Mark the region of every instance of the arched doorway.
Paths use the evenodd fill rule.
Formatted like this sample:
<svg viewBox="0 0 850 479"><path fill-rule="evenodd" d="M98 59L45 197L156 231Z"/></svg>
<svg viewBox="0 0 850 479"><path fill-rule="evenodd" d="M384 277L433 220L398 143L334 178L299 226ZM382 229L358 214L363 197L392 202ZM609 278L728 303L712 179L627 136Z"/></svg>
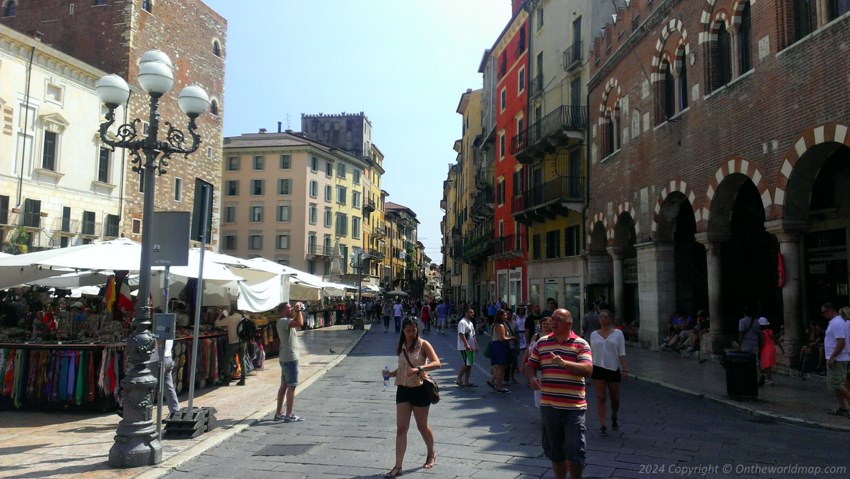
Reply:
<svg viewBox="0 0 850 479"><path fill-rule="evenodd" d="M589 307L591 303L604 303L605 307L610 307L613 300L613 274L611 258L607 251L608 237L605 225L602 220L596 220L592 226L587 258L588 276L585 291L585 308Z"/></svg>
<svg viewBox="0 0 850 479"><path fill-rule="evenodd" d="M696 228L696 221L693 207L684 194L680 192L672 192L665 198L660 210L658 228L656 235L656 240L662 242L672 242L675 271L675 305L669 305L668 309L675 309L694 315L698 309L708 309L708 293L705 246L695 240Z"/></svg>
<svg viewBox="0 0 850 479"><path fill-rule="evenodd" d="M627 212L621 212L615 227L613 245L611 249L615 262L620 261L622 274L620 280L621 284L617 284L617 267L615 264L614 282L614 314L615 318L620 319L627 323L639 319L638 271L637 262L636 238L635 223L631 215Z"/></svg>
<svg viewBox="0 0 850 479"><path fill-rule="evenodd" d="M712 224L719 229L726 229L729 238L722 246L722 273L721 294L723 305L723 333L729 337L737 336L737 320L741 317L744 306L749 306L769 318L782 318L782 302L777 284L778 279L777 266L778 241L765 230L765 211L759 191L748 176L738 173L727 176L719 186L717 195L725 198L728 207L725 224L716 223L712 212Z"/></svg>
<svg viewBox="0 0 850 479"><path fill-rule="evenodd" d="M809 148L799 159L789 179L784 215L784 220L808 225L806 232L802 237L802 261L803 297L802 316L820 321L817 310L825 302L834 302L840 307L850 303L848 261L848 245L850 241L850 147L836 142L825 142Z"/></svg>

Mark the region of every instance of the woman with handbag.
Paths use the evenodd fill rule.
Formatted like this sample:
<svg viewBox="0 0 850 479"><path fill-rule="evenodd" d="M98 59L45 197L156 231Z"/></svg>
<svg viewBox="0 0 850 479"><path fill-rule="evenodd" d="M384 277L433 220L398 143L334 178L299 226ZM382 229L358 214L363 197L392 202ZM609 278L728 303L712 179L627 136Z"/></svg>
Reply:
<svg viewBox="0 0 850 479"><path fill-rule="evenodd" d="M492 369L491 378L486 383L496 391L503 394L510 393L510 390L504 387L504 383L505 371L508 364L509 342L513 337L509 335L506 323L508 314L507 311L500 309L496 313L491 335L490 350L490 357Z"/></svg>
<svg viewBox="0 0 850 479"><path fill-rule="evenodd" d="M401 334L397 346L398 366L396 370L390 372L390 376L396 378L397 391L396 396L397 426L396 437L396 458L394 467L383 477L393 478L402 474L402 465L407 446L407 434L409 427L411 412L415 420L419 431L426 445L427 457L422 467L428 469L433 467L436 460L433 432L428 424L429 405L436 401L430 396L427 371L441 368L441 363L431 344L420 337L415 317L403 319Z"/></svg>

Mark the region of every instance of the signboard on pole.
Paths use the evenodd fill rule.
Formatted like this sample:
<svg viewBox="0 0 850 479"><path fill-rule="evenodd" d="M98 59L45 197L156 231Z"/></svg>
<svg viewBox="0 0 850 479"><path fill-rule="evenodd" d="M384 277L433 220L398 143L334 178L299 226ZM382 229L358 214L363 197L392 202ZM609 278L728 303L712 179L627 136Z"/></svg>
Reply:
<svg viewBox="0 0 850 479"><path fill-rule="evenodd" d="M153 243L151 251L151 264L157 266L188 266L188 254L190 213L177 211L160 211L153 214L151 238Z"/></svg>
<svg viewBox="0 0 850 479"><path fill-rule="evenodd" d="M191 240L201 242L207 244L211 244L211 225L212 211L213 185L196 177L195 182L195 189L193 209L191 224Z"/></svg>

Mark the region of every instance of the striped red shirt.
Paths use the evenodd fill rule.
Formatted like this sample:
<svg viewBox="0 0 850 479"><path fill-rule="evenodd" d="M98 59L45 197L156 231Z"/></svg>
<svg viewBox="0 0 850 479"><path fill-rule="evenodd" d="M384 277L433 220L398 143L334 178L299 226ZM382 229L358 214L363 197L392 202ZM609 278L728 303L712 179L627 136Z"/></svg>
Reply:
<svg viewBox="0 0 850 479"><path fill-rule="evenodd" d="M565 369L552 363L551 358L556 354L567 361L592 364L591 348L586 341L571 331L569 338L562 342L558 341L553 334L542 337L531 350L527 365L536 371L540 370L542 374L541 385L541 406L550 406L557 409L584 410L588 407L585 398L585 377L571 373Z"/></svg>

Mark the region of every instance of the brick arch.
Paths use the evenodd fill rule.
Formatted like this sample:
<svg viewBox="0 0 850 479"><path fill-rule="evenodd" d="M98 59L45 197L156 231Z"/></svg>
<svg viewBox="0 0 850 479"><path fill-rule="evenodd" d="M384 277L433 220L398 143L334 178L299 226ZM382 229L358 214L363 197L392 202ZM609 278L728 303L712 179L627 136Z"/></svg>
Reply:
<svg viewBox="0 0 850 479"><path fill-rule="evenodd" d="M639 233L641 232L640 225L634 206L630 202L626 201L618 205L611 227L609 228L610 234L610 239L614 240L614 234L620 214L624 213L628 213L631 217L634 223L635 233L639 238Z"/></svg>
<svg viewBox="0 0 850 479"><path fill-rule="evenodd" d="M661 31L660 36L656 44L656 53L652 58L651 82L654 83L663 80L664 71L662 68L665 58L672 66L677 59L677 52L683 48L685 58L690 52L690 47L687 41L688 35L687 31L683 26L682 20L678 19L670 19L664 26ZM673 54L671 56L671 51L665 51L664 47L673 32L679 32L680 34L678 41L672 50Z"/></svg>
<svg viewBox="0 0 850 479"><path fill-rule="evenodd" d="M756 187L760 195L763 206L766 210L773 204L767 182L764 176L751 162L739 156L735 156L724 163L718 168L710 181L705 197L703 206L700 211L695 210L695 216L698 217L697 223L706 222L710 219L710 213L711 205L718 187L726 177L738 173L748 176Z"/></svg>
<svg viewBox="0 0 850 479"><path fill-rule="evenodd" d="M774 196L775 200L774 204L779 208L779 217L785 217L785 202L788 183L792 174L797 166L800 159L806 152L818 145L825 143L838 143L850 147L850 134L848 134L848 126L840 123L830 122L806 130L789 149L784 158L781 169L776 176Z"/></svg>
<svg viewBox="0 0 850 479"><path fill-rule="evenodd" d="M701 219L701 211L697 204L697 197L693 190L684 180L678 179L674 179L669 182L662 190L658 197L653 214L651 226L651 232L654 236L658 228L660 213L665 201L669 195L675 192L679 192L687 198L693 208L696 222L699 223Z"/></svg>
<svg viewBox="0 0 850 479"><path fill-rule="evenodd" d="M699 38L698 42L700 45L716 41L716 32L719 22L723 22L726 26L727 30L733 29L732 19L735 17L724 8L720 8L714 9L716 0L707 0L710 8L702 11L701 18L701 22L703 25L703 31L699 33Z"/></svg>
<svg viewBox="0 0 850 479"><path fill-rule="evenodd" d="M617 79L612 77L606 83L601 99L600 106L599 104L600 121L604 116L605 112L610 108L607 105L609 96L614 89L616 89L616 97L618 100L621 96L621 87L620 87Z"/></svg>
<svg viewBox="0 0 850 479"><path fill-rule="evenodd" d="M601 224L606 234L606 244L611 238L611 232L608 227L608 220L604 213L598 212L587 220L586 235L586 241L587 249L589 250L592 243L592 236L596 224Z"/></svg>

